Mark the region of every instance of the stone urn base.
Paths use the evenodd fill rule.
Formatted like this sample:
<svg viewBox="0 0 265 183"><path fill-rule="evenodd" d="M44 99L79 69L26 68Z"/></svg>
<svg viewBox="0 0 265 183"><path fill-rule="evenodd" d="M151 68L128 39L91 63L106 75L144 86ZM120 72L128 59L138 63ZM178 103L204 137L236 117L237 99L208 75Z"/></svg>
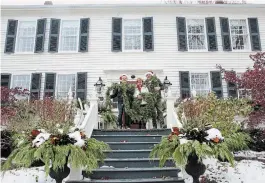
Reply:
<svg viewBox="0 0 265 183"><path fill-rule="evenodd" d="M198 157L195 155L190 155L188 158L188 162L185 168L185 170L188 174L192 176L193 180L193 183L200 183L199 178L200 176L204 174L206 170L206 166L201 162L198 161Z"/></svg>
<svg viewBox="0 0 265 183"><path fill-rule="evenodd" d="M70 171L70 169L67 165L66 163L64 166L64 168L60 169L59 169L56 171L55 172L51 166L50 171L50 173L49 174L51 178L55 179L56 183L62 183L63 179L67 177L69 175Z"/></svg>

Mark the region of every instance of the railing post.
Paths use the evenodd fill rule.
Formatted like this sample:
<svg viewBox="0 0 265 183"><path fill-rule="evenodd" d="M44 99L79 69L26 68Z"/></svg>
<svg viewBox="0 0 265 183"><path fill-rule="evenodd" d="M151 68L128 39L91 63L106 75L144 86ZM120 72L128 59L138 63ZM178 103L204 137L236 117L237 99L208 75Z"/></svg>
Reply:
<svg viewBox="0 0 265 183"><path fill-rule="evenodd" d="M172 127L172 123L174 119L173 118L174 107L174 103L176 99L176 97L173 97L171 91L169 87L168 92L166 98L167 114L166 120L167 126L167 128L171 128Z"/></svg>
<svg viewBox="0 0 265 183"><path fill-rule="evenodd" d="M98 121L99 123L98 114L98 103L99 99L97 95L97 92L94 90L90 99L90 104L93 105L94 103L94 108L93 108L94 110L92 111L92 115L93 123L96 125L92 128L97 129L98 129Z"/></svg>

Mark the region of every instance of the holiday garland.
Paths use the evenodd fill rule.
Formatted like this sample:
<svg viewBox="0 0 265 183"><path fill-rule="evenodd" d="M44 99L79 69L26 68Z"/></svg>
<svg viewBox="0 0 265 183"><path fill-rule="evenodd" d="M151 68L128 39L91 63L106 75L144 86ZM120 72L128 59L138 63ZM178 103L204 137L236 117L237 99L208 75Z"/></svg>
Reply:
<svg viewBox="0 0 265 183"><path fill-rule="evenodd" d="M109 87L108 88L106 92L106 108L110 110L111 110L111 106L110 91L115 90L121 91L123 99L125 111L130 117L132 120L136 120L138 121L143 120L145 121L151 118L155 115L156 115L154 110L155 104L157 101L157 92L155 93L150 93L152 92L146 93L141 93L141 95L146 102L147 103L145 106L141 106L141 102L142 100L132 98L135 90L135 85L131 84L127 84L123 83L119 84L114 83ZM158 85L154 85L156 81L155 82L155 79L153 83L151 83L152 87Z"/></svg>

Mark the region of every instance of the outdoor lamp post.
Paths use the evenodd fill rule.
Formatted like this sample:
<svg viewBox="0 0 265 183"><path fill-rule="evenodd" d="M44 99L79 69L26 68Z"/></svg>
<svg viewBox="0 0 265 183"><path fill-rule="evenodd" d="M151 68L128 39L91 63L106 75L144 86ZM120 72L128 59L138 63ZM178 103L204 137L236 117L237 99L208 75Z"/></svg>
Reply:
<svg viewBox="0 0 265 183"><path fill-rule="evenodd" d="M101 96L103 88L104 88L105 84L103 84L103 82L100 76L99 79L94 85L98 95Z"/></svg>
<svg viewBox="0 0 265 183"><path fill-rule="evenodd" d="M172 84L168 79L167 76L166 76L163 83L165 96L167 96L169 88Z"/></svg>

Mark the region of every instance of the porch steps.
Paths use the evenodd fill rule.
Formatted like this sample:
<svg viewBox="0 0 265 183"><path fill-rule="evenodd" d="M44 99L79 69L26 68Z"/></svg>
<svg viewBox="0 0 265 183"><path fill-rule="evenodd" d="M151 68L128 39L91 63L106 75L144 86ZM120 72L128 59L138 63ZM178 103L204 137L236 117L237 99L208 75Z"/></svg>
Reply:
<svg viewBox="0 0 265 183"><path fill-rule="evenodd" d="M162 136L170 134L170 129L148 130L143 130L133 129L131 130L94 130L92 137L98 140L103 141L110 145L111 149L110 151L105 151L107 158L103 161L105 162L100 164L100 168L94 170L92 174L87 174L83 171L83 176L87 178L91 178L91 180L73 181L68 181L67 183L139 183L184 183L183 179L178 177L178 172L180 172L180 169L176 168L171 160L166 161L164 167L160 168L159 165L159 159L150 159L149 156L151 151L154 146L160 142Z"/></svg>

